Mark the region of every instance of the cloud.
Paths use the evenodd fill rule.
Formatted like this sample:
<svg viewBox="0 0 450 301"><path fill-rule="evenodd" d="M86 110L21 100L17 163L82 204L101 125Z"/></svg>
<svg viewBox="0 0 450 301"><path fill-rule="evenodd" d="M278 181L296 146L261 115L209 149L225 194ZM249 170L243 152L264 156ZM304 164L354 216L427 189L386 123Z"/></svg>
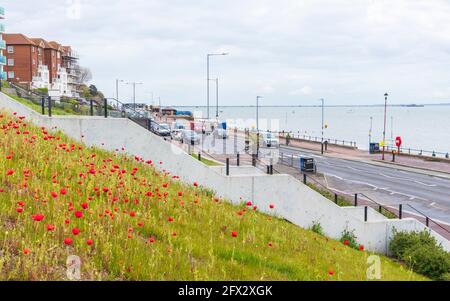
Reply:
<svg viewBox="0 0 450 301"><path fill-rule="evenodd" d="M275 105L281 98L285 104L296 103L299 96L315 95L326 98L329 104L382 102L382 95L387 91L397 95L396 102L432 102L436 100L432 91L446 91L450 72L450 2L443 0L428 1L344 0L232 0L222 1L192 0L131 0L127 1L81 0L79 13L73 6L77 1L48 0L43 2L23 0L5 3L7 11L6 27L8 32L21 32L34 37L41 37L73 45L81 55L81 63L92 70L95 84L109 96L115 95L115 78L145 82L144 86L138 88L137 97L140 101L148 99L151 91L168 104L206 104L206 53L225 50L231 54L227 57L215 58L211 61L211 75L221 79L221 101L227 104L252 104L255 95L266 94L265 103ZM129 99L132 93L128 86L121 86L122 99Z"/></svg>
<svg viewBox="0 0 450 301"><path fill-rule="evenodd" d="M296 90L290 92L289 95L296 96L302 95L301 96L307 95L311 95L313 93L313 89L309 86L305 86L300 89Z"/></svg>

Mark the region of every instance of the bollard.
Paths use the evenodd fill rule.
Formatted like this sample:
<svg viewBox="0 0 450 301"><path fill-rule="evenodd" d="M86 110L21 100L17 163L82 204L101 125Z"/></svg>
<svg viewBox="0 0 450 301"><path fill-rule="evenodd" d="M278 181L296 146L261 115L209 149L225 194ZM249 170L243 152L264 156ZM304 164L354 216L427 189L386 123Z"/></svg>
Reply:
<svg viewBox="0 0 450 301"><path fill-rule="evenodd" d="M270 174L270 167L268 164L266 167L267 170L267 174Z"/></svg>
<svg viewBox="0 0 450 301"><path fill-rule="evenodd" d="M252 154L252 166L255 167L256 167L256 155L254 154Z"/></svg>
<svg viewBox="0 0 450 301"><path fill-rule="evenodd" d="M306 174L303 174L303 182L306 186L307 182L307 178Z"/></svg>
<svg viewBox="0 0 450 301"><path fill-rule="evenodd" d="M399 207L399 219L402 219L402 204L400 204Z"/></svg>
<svg viewBox="0 0 450 301"><path fill-rule="evenodd" d="M94 116L93 101L94 100L90 99L90 116Z"/></svg>
<svg viewBox="0 0 450 301"><path fill-rule="evenodd" d="M368 206L365 206L364 211L364 221L367 222L368 220Z"/></svg>
<svg viewBox="0 0 450 301"><path fill-rule="evenodd" d="M396 154L395 151L392 151L392 162L396 162L395 161Z"/></svg>
<svg viewBox="0 0 450 301"><path fill-rule="evenodd" d="M104 102L104 117L107 118L108 116L108 109L107 104L107 100L105 97Z"/></svg>
<svg viewBox="0 0 450 301"><path fill-rule="evenodd" d="M52 101L50 96L48 96L48 116L51 117L52 115Z"/></svg>
<svg viewBox="0 0 450 301"><path fill-rule="evenodd" d="M229 158L227 158L226 161L226 175L229 176L230 175L229 162Z"/></svg>
<svg viewBox="0 0 450 301"><path fill-rule="evenodd" d="M273 165L270 165L270 175L273 175Z"/></svg>
<svg viewBox="0 0 450 301"><path fill-rule="evenodd" d="M237 166L240 166L240 155L238 151L237 156Z"/></svg>
<svg viewBox="0 0 450 301"><path fill-rule="evenodd" d="M45 115L45 98L43 95L41 98L41 111L42 115Z"/></svg>
<svg viewBox="0 0 450 301"><path fill-rule="evenodd" d="M429 217L426 217L426 226L429 227Z"/></svg>
<svg viewBox="0 0 450 301"><path fill-rule="evenodd" d="M201 161L201 153L199 151L198 156L198 160Z"/></svg>
<svg viewBox="0 0 450 301"><path fill-rule="evenodd" d="M354 206L357 207L358 205L358 194L356 193L354 197Z"/></svg>
<svg viewBox="0 0 450 301"><path fill-rule="evenodd" d="M338 204L338 195L336 194L334 194L334 200L335 204Z"/></svg>

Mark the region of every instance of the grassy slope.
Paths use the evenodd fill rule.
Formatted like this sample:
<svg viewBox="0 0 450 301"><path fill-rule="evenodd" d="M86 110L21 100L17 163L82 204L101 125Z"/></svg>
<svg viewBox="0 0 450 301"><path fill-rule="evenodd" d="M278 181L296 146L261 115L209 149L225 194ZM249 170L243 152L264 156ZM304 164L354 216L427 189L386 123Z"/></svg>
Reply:
<svg viewBox="0 0 450 301"><path fill-rule="evenodd" d="M370 254L352 249L281 220L241 206L234 206L222 200L217 200L207 191L192 184L186 185L161 171L164 167L164 162L145 163L117 152L113 154L97 149L87 148L59 133L51 134L6 115L1 115L0 123L3 127L0 136L0 240L2 255L0 259L0 279L65 279L67 255L78 255L82 259L82 279L175 279L216 280L223 279L262 280L266 279L293 280L366 280L366 259ZM424 279L384 257L382 261L382 279ZM37 214L45 215L43 221L34 221L32 217ZM64 238L73 238L73 246L64 245ZM83 212L83 218L75 218L75 211ZM76 227L82 232L75 236L71 230ZM54 231L47 231L47 225L56 226ZM87 239L93 240L93 245L87 246ZM68 191L65 195L60 192L63 187ZM231 231L237 231L237 237L232 237ZM89 204L87 209L82 208L83 203ZM22 213L17 212L17 208L24 208ZM15 172L11 175L7 175L9 169Z"/></svg>

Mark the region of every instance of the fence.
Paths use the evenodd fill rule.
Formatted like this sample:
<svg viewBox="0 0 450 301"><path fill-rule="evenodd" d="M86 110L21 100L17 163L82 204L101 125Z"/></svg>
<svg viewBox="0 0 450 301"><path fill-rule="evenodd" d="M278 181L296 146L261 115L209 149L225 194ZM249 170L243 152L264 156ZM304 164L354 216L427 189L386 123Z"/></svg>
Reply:
<svg viewBox="0 0 450 301"><path fill-rule="evenodd" d="M450 153L448 152L440 152L420 149L408 148L402 148L401 146L400 150L400 154L414 155L428 157L449 159L450 157ZM394 146L386 146L386 150L387 152L398 151L398 147Z"/></svg>
<svg viewBox="0 0 450 301"><path fill-rule="evenodd" d="M280 132L280 137L284 138L285 134L289 133L291 137L291 139L296 139L308 141L312 142L321 143L322 141L322 137L307 135L296 134L291 132L284 132L283 130L282 135ZM356 148L358 144L354 141L350 141L332 138L323 137L324 144L325 143L332 145L341 146L352 147Z"/></svg>
<svg viewBox="0 0 450 301"><path fill-rule="evenodd" d="M364 221L369 221L368 208L374 209L387 218L396 218L401 219L409 215L415 218L424 224L448 238L450 237L450 226L438 222L431 218L427 215L420 211L410 204L383 205L370 197L363 193L357 192L353 194L338 192L324 185L314 178L306 173L302 173L302 180L305 185L312 184L312 188L318 191L340 206L354 206L352 207L364 206ZM285 155L284 153L280 153L279 163L300 170L300 161L298 156L290 155ZM403 210L406 208L410 208L413 212L413 213Z"/></svg>

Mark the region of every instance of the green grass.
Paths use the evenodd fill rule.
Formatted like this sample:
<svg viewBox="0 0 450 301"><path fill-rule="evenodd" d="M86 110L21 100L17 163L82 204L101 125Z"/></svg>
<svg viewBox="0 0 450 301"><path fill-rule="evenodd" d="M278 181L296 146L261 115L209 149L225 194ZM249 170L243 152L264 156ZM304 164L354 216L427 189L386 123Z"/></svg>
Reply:
<svg viewBox="0 0 450 301"><path fill-rule="evenodd" d="M219 166L223 164L218 163L218 162L207 159L202 156L201 158L201 162L208 166ZM191 154L192 157L198 160L198 154Z"/></svg>
<svg viewBox="0 0 450 301"><path fill-rule="evenodd" d="M164 171L164 162L155 162L128 156L120 151L114 153L88 147L59 133L52 133L4 113L0 118L2 129L0 136L0 229L0 280L66 280L66 260L70 254L81 258L81 279L86 280L366 280L367 260L371 253L352 249L340 243L296 226L283 220L262 213L244 205L236 206L213 196L211 192L196 183L183 183ZM426 280L386 257L381 256L382 280ZM32 220L38 214L43 214L43 221ZM70 246L64 243L65 238L74 240ZM81 232L76 236L72 231L77 227ZM77 211L84 213L80 219L75 216ZM55 226L54 230L48 231L48 225ZM92 246L86 243L92 239Z"/></svg>

